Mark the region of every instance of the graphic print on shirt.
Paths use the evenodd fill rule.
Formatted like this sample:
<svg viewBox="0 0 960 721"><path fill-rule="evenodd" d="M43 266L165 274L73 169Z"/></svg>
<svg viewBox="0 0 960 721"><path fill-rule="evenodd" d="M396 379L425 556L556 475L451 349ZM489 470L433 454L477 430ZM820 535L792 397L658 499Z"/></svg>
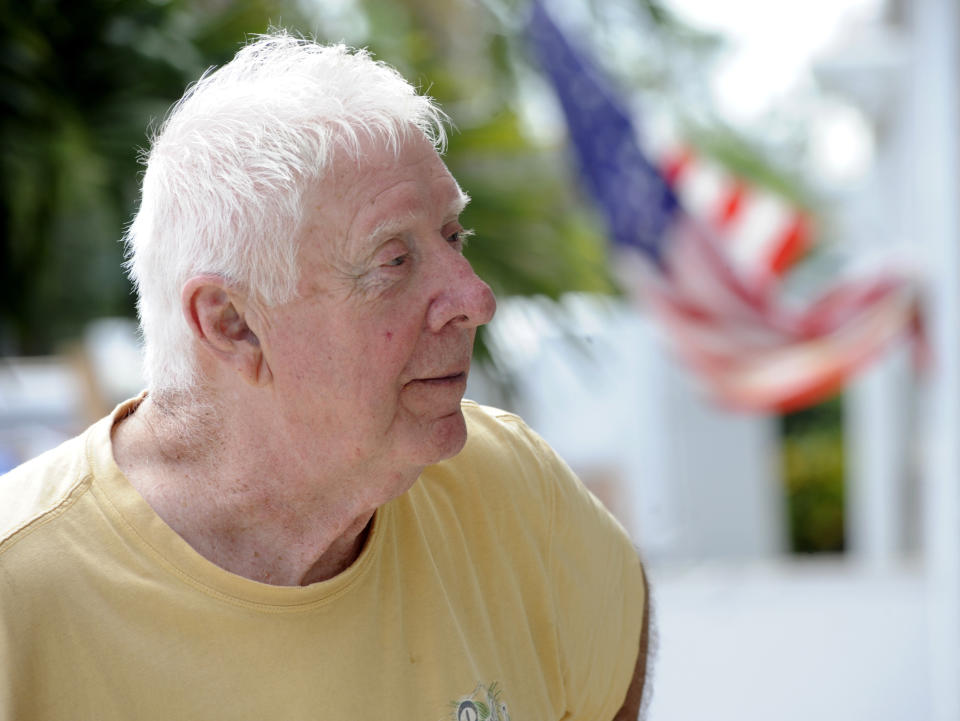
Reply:
<svg viewBox="0 0 960 721"><path fill-rule="evenodd" d="M502 698L502 691L498 682L495 681L486 686L479 682L470 694L450 703L452 712L447 718L453 721L510 721L507 705Z"/></svg>

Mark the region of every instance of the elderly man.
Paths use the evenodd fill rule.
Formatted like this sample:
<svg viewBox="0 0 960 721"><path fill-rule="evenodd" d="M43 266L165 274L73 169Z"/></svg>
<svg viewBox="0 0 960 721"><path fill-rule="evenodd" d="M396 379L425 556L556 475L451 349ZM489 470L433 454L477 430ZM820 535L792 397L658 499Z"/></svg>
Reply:
<svg viewBox="0 0 960 721"><path fill-rule="evenodd" d="M461 254L466 232L458 219L468 200L437 154L445 138L442 112L391 69L343 46L324 47L279 33L259 39L190 89L155 137L143 182L142 203L127 238L143 333L148 389L79 437L9 473L0 484L0 719L401 719L466 721L637 718L646 663L646 599L642 569L625 534L542 440L513 415L462 401L476 328L494 315L494 297Z"/></svg>

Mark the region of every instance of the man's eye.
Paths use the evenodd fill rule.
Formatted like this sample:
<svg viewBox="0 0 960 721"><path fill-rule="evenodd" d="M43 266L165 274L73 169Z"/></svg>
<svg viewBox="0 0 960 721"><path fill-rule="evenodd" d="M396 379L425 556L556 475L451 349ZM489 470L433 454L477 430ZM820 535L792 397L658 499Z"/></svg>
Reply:
<svg viewBox="0 0 960 721"><path fill-rule="evenodd" d="M401 266L405 263L407 259L407 255L405 254L396 257L386 262L384 265L391 267L396 267Z"/></svg>
<svg viewBox="0 0 960 721"><path fill-rule="evenodd" d="M449 243L454 245L461 249L466 247L468 238L473 235L473 231L462 229L448 235L447 239Z"/></svg>

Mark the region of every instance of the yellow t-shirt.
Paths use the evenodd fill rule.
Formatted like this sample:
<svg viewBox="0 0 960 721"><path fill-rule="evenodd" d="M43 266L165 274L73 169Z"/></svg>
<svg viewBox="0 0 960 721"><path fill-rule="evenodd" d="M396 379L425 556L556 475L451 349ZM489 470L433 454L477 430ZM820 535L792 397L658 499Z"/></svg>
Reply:
<svg viewBox="0 0 960 721"><path fill-rule="evenodd" d="M365 548L350 568L332 579L304 587L274 587L236 576L208 562L165 525L123 476L112 457L109 429L123 406L83 434L0 478L0 717L3 721L228 719L356 721L364 719L518 721L611 719L624 699L637 653L644 599L640 565L625 533L547 446L515 416L464 401L470 439L459 456L426 469L411 491L378 509Z"/></svg>

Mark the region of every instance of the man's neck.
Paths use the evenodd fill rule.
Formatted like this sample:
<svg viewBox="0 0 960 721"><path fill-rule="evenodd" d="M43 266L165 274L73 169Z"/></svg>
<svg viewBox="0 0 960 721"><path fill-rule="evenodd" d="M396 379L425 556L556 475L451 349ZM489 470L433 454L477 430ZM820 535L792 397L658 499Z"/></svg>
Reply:
<svg viewBox="0 0 960 721"><path fill-rule="evenodd" d="M308 479L301 470L283 462L282 454L261 439L252 444L228 422L215 424L216 434L211 433L209 413L179 413L174 416L147 399L129 415L115 423L112 438L114 455L121 470L165 523L207 560L237 575L273 585L304 585L334 577L351 565L362 551L377 504L349 491L352 483L341 473L312 473Z"/></svg>

